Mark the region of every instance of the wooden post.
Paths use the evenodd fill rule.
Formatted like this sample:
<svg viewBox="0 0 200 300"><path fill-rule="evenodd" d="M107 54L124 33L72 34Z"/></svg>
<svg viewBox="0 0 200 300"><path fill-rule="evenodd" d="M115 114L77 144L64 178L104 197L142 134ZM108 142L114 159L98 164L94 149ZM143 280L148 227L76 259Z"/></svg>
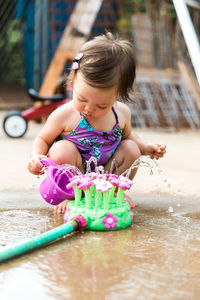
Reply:
<svg viewBox="0 0 200 300"><path fill-rule="evenodd" d="M102 0L79 0L76 5L72 13L68 23L65 29L59 44L57 48L54 56L50 64L46 74L39 92L40 96L49 96L54 94L59 78L63 71L65 65L68 60L72 61L74 57L88 37L98 12L102 4ZM78 35L73 34L74 29L82 34Z"/></svg>

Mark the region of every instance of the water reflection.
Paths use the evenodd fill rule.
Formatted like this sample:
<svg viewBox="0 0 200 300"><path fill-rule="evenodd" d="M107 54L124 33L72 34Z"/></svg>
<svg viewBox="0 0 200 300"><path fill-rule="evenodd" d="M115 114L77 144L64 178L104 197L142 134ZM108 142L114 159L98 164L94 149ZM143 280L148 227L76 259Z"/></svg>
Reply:
<svg viewBox="0 0 200 300"><path fill-rule="evenodd" d="M182 204L179 208L170 213L168 209L139 206L135 212L133 226L124 230L112 232L90 232L76 233L66 237L58 242L0 266L0 291L1 299L11 299L11 295L16 299L60 299L160 299L199 299L200 295L200 239L199 235L200 217L200 211L188 212L186 205ZM63 223L61 215L56 215L50 210L41 210L0 211L0 231L3 243L11 244L35 235L59 225ZM4 233L7 226L7 235ZM18 294L21 298L16 298Z"/></svg>

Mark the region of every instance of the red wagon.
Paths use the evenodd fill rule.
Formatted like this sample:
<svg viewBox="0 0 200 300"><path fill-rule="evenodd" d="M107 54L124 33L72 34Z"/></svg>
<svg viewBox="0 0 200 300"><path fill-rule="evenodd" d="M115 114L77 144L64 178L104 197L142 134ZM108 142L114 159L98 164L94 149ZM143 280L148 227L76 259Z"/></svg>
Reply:
<svg viewBox="0 0 200 300"><path fill-rule="evenodd" d="M62 94L56 94L52 96L48 97L44 97L39 95L34 89L29 89L28 92L29 95L32 100L41 102L50 101L50 104L46 105L43 105L39 107L32 107L23 111L19 111L15 110L9 112L5 117L3 121L3 128L6 135L12 138L18 138L22 137L26 133L28 126L28 121L35 120L36 120L42 117L43 118L47 118L50 113L60 106L66 103L72 99L66 99L66 96Z"/></svg>

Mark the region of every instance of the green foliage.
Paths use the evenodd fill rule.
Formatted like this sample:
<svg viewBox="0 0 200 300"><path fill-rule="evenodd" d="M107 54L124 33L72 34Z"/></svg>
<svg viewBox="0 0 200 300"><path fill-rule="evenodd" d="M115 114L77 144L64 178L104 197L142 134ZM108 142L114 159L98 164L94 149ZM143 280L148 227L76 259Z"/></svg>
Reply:
<svg viewBox="0 0 200 300"><path fill-rule="evenodd" d="M15 19L10 21L7 26L5 34L1 37L0 42L0 58L1 62L0 67L0 80L5 83L9 82L13 82L18 83L24 85L25 83L24 71L23 50L23 35L20 29L21 26L20 21Z"/></svg>
<svg viewBox="0 0 200 300"><path fill-rule="evenodd" d="M174 7L174 6L171 0L147 0L149 1L143 0L125 0L123 1L119 1L120 11L120 18L117 25L117 29L121 34L125 36L130 37L132 36L132 17L134 14L148 12L146 13L151 13L158 16L162 15L163 12L161 8L163 3L167 3L168 7L168 13L173 21L177 20L176 19L176 13Z"/></svg>
<svg viewBox="0 0 200 300"><path fill-rule="evenodd" d="M143 12L146 10L145 5L146 0L125 0L120 2L120 18L117 25L117 29L122 35L127 37L130 38L132 37L132 21L131 19L133 14L136 13Z"/></svg>

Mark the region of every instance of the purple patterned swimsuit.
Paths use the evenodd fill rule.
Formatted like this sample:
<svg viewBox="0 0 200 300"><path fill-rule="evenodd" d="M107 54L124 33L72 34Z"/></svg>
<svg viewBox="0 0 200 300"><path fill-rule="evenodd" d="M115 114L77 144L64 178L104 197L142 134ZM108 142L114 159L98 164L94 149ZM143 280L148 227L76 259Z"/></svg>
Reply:
<svg viewBox="0 0 200 300"><path fill-rule="evenodd" d="M113 129L108 132L104 132L98 131L92 128L85 118L81 114L81 120L77 126L70 133L63 136L63 139L73 142L76 146L80 153L83 161L89 160L90 157L93 156L97 159L97 165L105 165L110 158L114 153L120 142L122 137L122 131L119 125L118 116L113 106L112 110L116 118L116 123Z"/></svg>

